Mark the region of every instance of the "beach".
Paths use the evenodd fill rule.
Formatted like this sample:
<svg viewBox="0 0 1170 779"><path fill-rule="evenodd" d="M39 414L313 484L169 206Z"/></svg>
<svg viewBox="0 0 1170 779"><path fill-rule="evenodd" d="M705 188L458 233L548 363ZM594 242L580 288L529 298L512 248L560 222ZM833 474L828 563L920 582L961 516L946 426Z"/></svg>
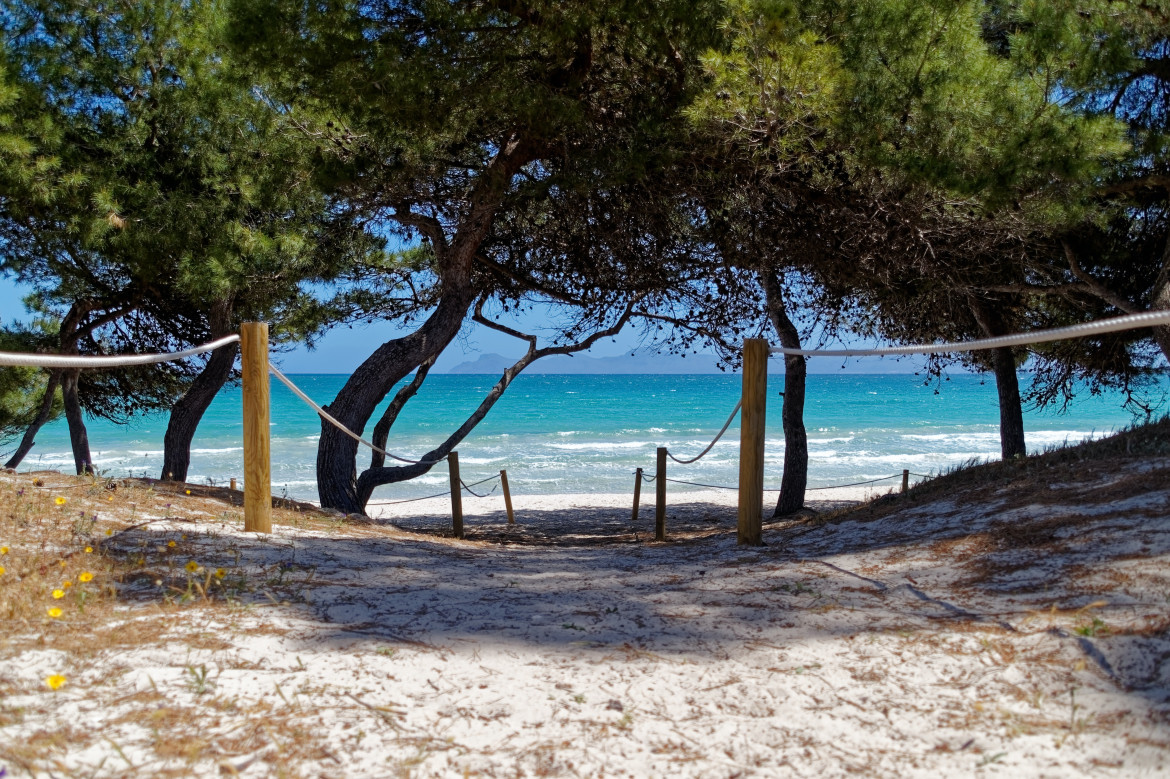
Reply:
<svg viewBox="0 0 1170 779"><path fill-rule="evenodd" d="M763 547L736 546L734 493L714 491L668 504L666 543L652 542L653 503L647 502L633 525L626 495L516 496L516 525L508 526L500 497L465 498L467 540L451 539L449 505L440 500L385 507L380 519L360 520L279 509L271 536L243 532L238 507L191 490L126 482L114 487L61 475L4 475L0 490L15 516L32 503L41 517L21 538L6 538L8 572L62 571L82 588L76 566L91 565L119 594L109 604L47 620L36 604L4 624L0 763L12 773L108 776L777 776L1041 776L1158 775L1170 768L1170 631L1164 612L1170 593L1170 458L1141 456L1108 465L995 465L1015 469L974 486L932 494L929 487L859 507L845 499L810 503L816 514L765 523ZM67 532L77 516L96 518L81 537ZM100 570L80 548L92 542Z"/></svg>

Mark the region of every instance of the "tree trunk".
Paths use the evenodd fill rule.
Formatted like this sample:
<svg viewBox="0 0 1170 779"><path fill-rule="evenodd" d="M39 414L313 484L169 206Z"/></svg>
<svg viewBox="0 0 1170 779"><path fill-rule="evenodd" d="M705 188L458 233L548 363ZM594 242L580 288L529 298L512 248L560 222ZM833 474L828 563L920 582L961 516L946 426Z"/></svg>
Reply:
<svg viewBox="0 0 1170 779"><path fill-rule="evenodd" d="M803 509L806 493L808 465L807 435L803 420L807 369L806 358L789 354L785 359L785 379L782 408L782 421L785 439L785 453L780 495L773 517L789 515ZM801 346L798 331L788 316L779 278L772 272L763 275L768 315L783 347L797 349Z"/></svg>
<svg viewBox="0 0 1170 779"><path fill-rule="evenodd" d="M1022 408L1015 357L1010 346L993 350L994 371L999 399L1000 421L1001 455L1004 460L1026 456L1026 449L1022 413Z"/></svg>
<svg viewBox="0 0 1170 779"><path fill-rule="evenodd" d="M160 479L172 481L186 481L190 464L190 448L194 435L203 415L230 376L239 350L239 343L231 343L214 350L204 368L186 392L172 407L164 440L164 457ZM214 341L231 333L232 301L218 301L209 313L211 337Z"/></svg>
<svg viewBox="0 0 1170 779"><path fill-rule="evenodd" d="M60 385L61 373L56 370L50 371L40 410L36 418L25 431L20 444L15 452L5 464L5 468L15 469L22 461L35 444L35 436L52 415L56 391Z"/></svg>
<svg viewBox="0 0 1170 779"><path fill-rule="evenodd" d="M991 350L999 400L1000 420L1001 455L1004 460L1025 456L1026 450L1021 401L1015 356L1010 346ZM972 311L985 337L992 338L1005 334L1000 317L982 300L972 300Z"/></svg>
<svg viewBox="0 0 1170 779"><path fill-rule="evenodd" d="M79 369L62 370L62 388L65 414L67 419L72 450L77 475L94 473L88 438L78 394Z"/></svg>
<svg viewBox="0 0 1170 779"><path fill-rule="evenodd" d="M407 336L384 343L356 369L335 398L325 409L341 423L354 432L362 433L376 407L398 382L429 358L439 354L457 335L476 294L469 286L453 286L444 293L436 309L419 329ZM322 419L322 431L319 443L317 461L318 494L322 506L360 515L364 510L358 494L356 466L358 442Z"/></svg>
<svg viewBox="0 0 1170 779"><path fill-rule="evenodd" d="M1170 310L1170 235L1168 235L1163 253L1161 270L1155 284L1151 301L1151 310ZM1168 362L1170 362L1170 326L1153 327L1154 338Z"/></svg>
<svg viewBox="0 0 1170 779"><path fill-rule="evenodd" d="M434 363L436 355L423 362L416 370L414 378L409 384L400 389L375 426L371 440L375 446L386 449L389 432L397 418L408 401L417 394ZM373 480L364 478L368 472L385 467L386 456L381 452L372 450L370 468L357 480L358 498L363 508L367 505L377 484Z"/></svg>

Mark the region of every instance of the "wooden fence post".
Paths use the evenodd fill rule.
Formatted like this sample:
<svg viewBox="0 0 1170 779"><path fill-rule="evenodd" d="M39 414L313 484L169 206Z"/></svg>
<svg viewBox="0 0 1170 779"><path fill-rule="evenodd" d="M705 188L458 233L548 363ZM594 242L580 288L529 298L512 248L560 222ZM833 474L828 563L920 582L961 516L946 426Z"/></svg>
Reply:
<svg viewBox="0 0 1170 779"><path fill-rule="evenodd" d="M234 476L230 480L230 490L235 491L237 490L237 480Z"/></svg>
<svg viewBox="0 0 1170 779"><path fill-rule="evenodd" d="M667 448L660 446L657 450L656 487L655 541L666 541L666 470Z"/></svg>
<svg viewBox="0 0 1170 779"><path fill-rule="evenodd" d="M271 533L270 430L270 403L268 359L268 325L264 322L242 323L240 344L242 368L243 443L244 475L244 531Z"/></svg>
<svg viewBox="0 0 1170 779"><path fill-rule="evenodd" d="M631 522L636 523L638 519L640 503L640 496L643 473L643 469L639 467L636 471L635 477L634 496Z"/></svg>
<svg viewBox="0 0 1170 779"><path fill-rule="evenodd" d="M513 508L508 481L507 477L506 470L501 470L500 475L507 516L509 525L515 524Z"/></svg>
<svg viewBox="0 0 1170 779"><path fill-rule="evenodd" d="M909 473L908 469L904 469L902 473L901 492L906 493L908 489L909 483Z"/></svg>
<svg viewBox="0 0 1170 779"><path fill-rule="evenodd" d="M454 538L464 539L464 533L461 494L462 487L459 472L458 453L452 450L447 457L449 468L451 495L453 530Z"/></svg>
<svg viewBox="0 0 1170 779"><path fill-rule="evenodd" d="M762 529L764 452L766 421L767 369L769 353L768 343L762 339L745 339L743 354L741 429L737 543L741 545L762 545Z"/></svg>

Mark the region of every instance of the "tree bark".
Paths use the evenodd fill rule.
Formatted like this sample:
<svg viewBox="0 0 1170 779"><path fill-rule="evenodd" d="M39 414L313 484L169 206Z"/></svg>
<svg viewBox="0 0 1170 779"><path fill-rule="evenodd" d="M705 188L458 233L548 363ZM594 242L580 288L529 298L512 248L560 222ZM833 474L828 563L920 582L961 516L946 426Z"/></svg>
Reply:
<svg viewBox="0 0 1170 779"><path fill-rule="evenodd" d="M67 421L77 475L94 473L86 426L84 422L78 391L79 369L67 369L62 372L62 388L65 414Z"/></svg>
<svg viewBox="0 0 1170 779"><path fill-rule="evenodd" d="M61 373L56 370L50 371L40 409L37 416L26 430L17 449L5 464L5 468L15 469L22 461L35 444L35 436L52 415L56 391L60 385Z"/></svg>
<svg viewBox="0 0 1170 779"><path fill-rule="evenodd" d="M785 453L780 495L773 517L791 515L804 507L807 484L808 466L807 435L803 420L806 389L807 364L805 356L787 355L785 359L785 380L782 407L782 422L785 439ZM763 273L767 313L783 347L797 349L801 348L799 332L787 314L781 281L773 272Z"/></svg>
<svg viewBox="0 0 1170 779"><path fill-rule="evenodd" d="M230 376L239 350L239 343L231 343L213 351L206 365L183 396L172 407L164 440L164 457L160 479L172 481L186 481L190 464L190 447L195 433L203 415ZM231 316L233 303L227 299L214 304L209 314L210 334L213 340L226 336L232 331Z"/></svg>
<svg viewBox="0 0 1170 779"><path fill-rule="evenodd" d="M1005 460L1027 455L1016 361L1013 350L1008 346L991 350L993 366L999 400L1000 420L1001 456ZM972 311L985 337L992 338L1005 334L1000 319L987 304L975 299L972 303Z"/></svg>

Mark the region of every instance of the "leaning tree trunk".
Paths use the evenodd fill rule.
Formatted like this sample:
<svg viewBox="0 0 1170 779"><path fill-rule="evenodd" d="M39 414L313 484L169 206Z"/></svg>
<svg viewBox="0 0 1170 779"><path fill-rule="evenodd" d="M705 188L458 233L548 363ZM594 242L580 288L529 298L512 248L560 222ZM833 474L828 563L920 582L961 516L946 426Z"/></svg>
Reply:
<svg viewBox="0 0 1170 779"><path fill-rule="evenodd" d="M363 431L376 407L398 382L430 357L439 354L457 335L476 294L470 285L453 285L444 293L437 308L419 329L407 336L384 343L354 371L333 401L325 409L341 423L354 432ZM356 460L358 444L355 440L323 419L317 459L318 494L322 506L356 514L364 513L357 486Z"/></svg>
<svg viewBox="0 0 1170 779"><path fill-rule="evenodd" d="M807 369L806 357L788 354L785 358L785 380L782 407L782 422L785 439L785 453L780 495L773 517L793 514L803 508L807 484L808 460L807 435L803 420ZM764 274L767 313L784 348L801 349L799 333L787 314L780 281L773 273Z"/></svg>
<svg viewBox="0 0 1170 779"><path fill-rule="evenodd" d="M92 474L94 471L86 427L84 421L78 391L79 369L67 369L62 372L62 387L64 407L77 474Z"/></svg>
<svg viewBox="0 0 1170 779"><path fill-rule="evenodd" d="M1013 350L1008 346L992 350L993 367L999 400L1001 452L1002 460L1026 456L1026 448L1016 360ZM976 300L972 304L972 311L986 338L993 338L1005 334L1000 318L984 302Z"/></svg>
<svg viewBox="0 0 1170 779"><path fill-rule="evenodd" d="M22 461L35 444L35 436L52 415L56 392L60 384L61 374L59 370L50 371L45 391L37 417L33 421L26 430L17 449L5 464L5 468L15 469Z"/></svg>
<svg viewBox="0 0 1170 779"><path fill-rule="evenodd" d="M186 481L190 464L190 449L194 435L203 415L230 376L239 350L239 343L231 343L214 350L206 365L183 396L172 406L167 429L164 436L164 457L160 479L172 481ZM231 332L231 316L232 306L230 301L221 301L214 305L210 314L210 333L213 340L226 336Z"/></svg>

